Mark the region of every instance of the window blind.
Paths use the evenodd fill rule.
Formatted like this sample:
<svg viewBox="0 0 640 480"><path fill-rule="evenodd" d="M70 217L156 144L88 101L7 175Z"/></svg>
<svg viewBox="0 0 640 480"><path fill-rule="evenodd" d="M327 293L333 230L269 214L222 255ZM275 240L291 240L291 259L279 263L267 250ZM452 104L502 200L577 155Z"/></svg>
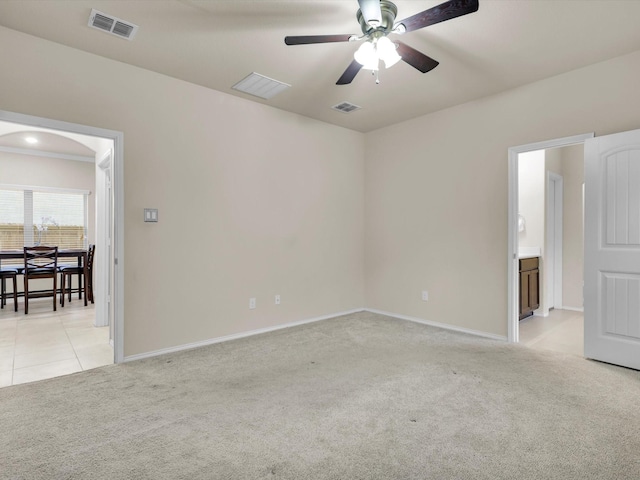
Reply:
<svg viewBox="0 0 640 480"><path fill-rule="evenodd" d="M22 249L23 246L44 245L56 245L60 248L86 248L88 227L87 194L70 191L54 191L25 187L8 188L4 186L0 191L0 250Z"/></svg>

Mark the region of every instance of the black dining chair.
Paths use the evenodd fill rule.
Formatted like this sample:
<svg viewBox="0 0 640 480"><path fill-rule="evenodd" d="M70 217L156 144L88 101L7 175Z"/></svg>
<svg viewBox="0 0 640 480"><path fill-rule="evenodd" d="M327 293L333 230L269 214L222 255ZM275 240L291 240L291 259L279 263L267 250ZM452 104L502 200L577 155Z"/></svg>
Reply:
<svg viewBox="0 0 640 480"><path fill-rule="evenodd" d="M34 246L32 247L24 247L24 269L23 273L24 279L24 288L25 314L28 314L28 303L30 294L29 287L30 280L51 278L53 281L53 288L52 292L53 300L53 310L56 311L57 282L58 265L57 267L58 253L58 246ZM38 296L49 296L44 292L38 292Z"/></svg>
<svg viewBox="0 0 640 480"><path fill-rule="evenodd" d="M86 278L84 275L84 270L83 266L75 265L62 265L58 268L61 274L60 278L61 288L60 304L64 308L64 299L67 289L66 287L68 282L68 300L71 301L72 295L72 281L73 275L78 275L78 288L79 298L81 298L82 290L82 279L84 280L87 290L87 300L90 300L92 304L94 303L93 290L93 264L95 249L95 244L90 244L87 254L87 261Z"/></svg>
<svg viewBox="0 0 640 480"><path fill-rule="evenodd" d="M18 311L17 304L17 276L19 272L19 269L14 267L6 267L0 267L0 274L1 288L0 295L0 308L4 308L6 304L7 295L6 290L6 283L7 279L13 279L13 289L14 311Z"/></svg>

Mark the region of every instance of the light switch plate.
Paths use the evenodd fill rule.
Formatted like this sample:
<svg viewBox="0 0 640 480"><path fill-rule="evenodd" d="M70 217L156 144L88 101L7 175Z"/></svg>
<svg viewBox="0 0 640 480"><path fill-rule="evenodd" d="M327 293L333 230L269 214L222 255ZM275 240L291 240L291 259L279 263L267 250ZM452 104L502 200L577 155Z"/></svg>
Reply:
<svg viewBox="0 0 640 480"><path fill-rule="evenodd" d="M144 210L144 221L147 222L158 222L158 209L146 208Z"/></svg>

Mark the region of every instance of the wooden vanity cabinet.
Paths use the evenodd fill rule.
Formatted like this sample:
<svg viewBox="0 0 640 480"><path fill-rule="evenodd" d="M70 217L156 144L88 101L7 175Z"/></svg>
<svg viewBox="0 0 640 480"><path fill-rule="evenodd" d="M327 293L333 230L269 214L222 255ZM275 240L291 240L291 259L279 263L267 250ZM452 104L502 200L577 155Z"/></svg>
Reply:
<svg viewBox="0 0 640 480"><path fill-rule="evenodd" d="M539 308L539 257L533 257L531 258L524 258L519 260L519 319L522 319L533 314L533 311Z"/></svg>

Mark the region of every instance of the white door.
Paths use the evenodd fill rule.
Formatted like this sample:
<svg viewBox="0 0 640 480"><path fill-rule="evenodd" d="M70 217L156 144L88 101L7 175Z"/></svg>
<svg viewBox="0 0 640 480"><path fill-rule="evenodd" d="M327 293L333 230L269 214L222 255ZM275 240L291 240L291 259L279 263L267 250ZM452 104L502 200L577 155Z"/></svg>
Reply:
<svg viewBox="0 0 640 480"><path fill-rule="evenodd" d="M585 145L585 226L584 299L585 357L640 370L640 129L586 140Z"/></svg>

